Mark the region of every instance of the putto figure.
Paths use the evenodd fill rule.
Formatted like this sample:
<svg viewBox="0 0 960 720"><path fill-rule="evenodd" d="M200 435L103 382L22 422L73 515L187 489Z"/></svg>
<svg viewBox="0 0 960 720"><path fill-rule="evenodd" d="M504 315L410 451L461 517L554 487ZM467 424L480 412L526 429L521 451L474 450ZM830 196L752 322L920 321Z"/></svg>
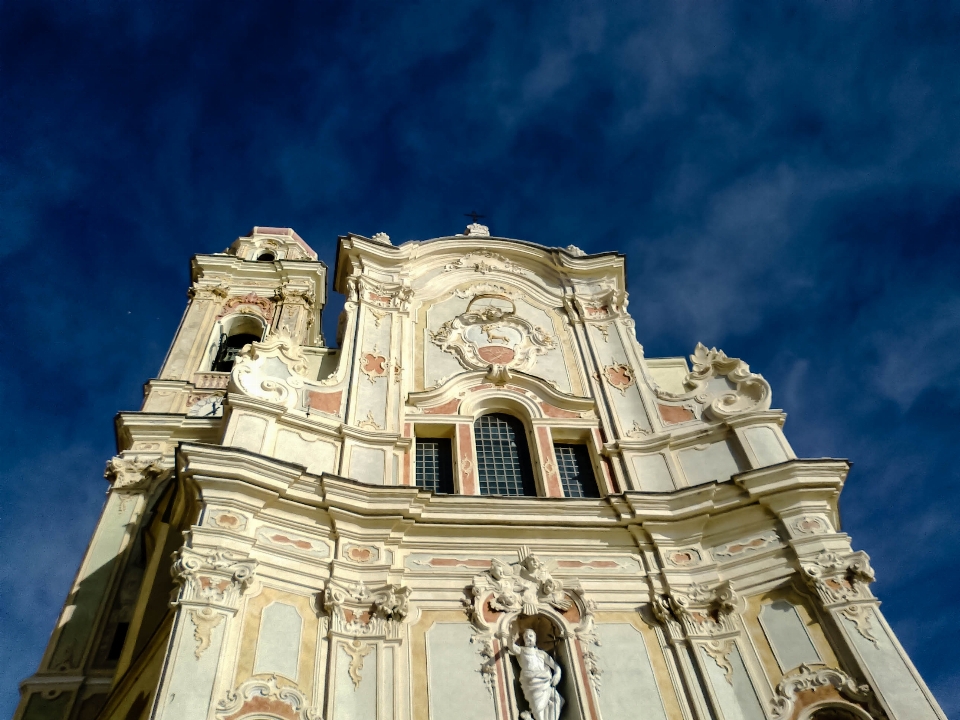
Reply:
<svg viewBox="0 0 960 720"><path fill-rule="evenodd" d="M516 657L521 668L520 679L521 687L530 710L521 713L521 720L559 720L564 701L556 688L561 678L561 668L546 652L536 647L537 640L535 630L527 629L523 634L524 645L520 646L514 641L509 646L509 652Z"/></svg>

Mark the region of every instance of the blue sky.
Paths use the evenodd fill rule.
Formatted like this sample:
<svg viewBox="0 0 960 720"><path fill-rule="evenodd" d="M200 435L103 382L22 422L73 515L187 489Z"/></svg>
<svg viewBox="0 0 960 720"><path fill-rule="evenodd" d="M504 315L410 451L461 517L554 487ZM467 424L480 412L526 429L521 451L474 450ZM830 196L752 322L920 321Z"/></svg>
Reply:
<svg viewBox="0 0 960 720"><path fill-rule="evenodd" d="M112 416L139 406L142 382L156 374L184 307L190 254L220 251L255 225L293 226L331 267L337 234L387 232L398 242L461 232L470 209L482 212L496 235L627 254L633 316L648 356L690 354L698 340L744 359L773 385L774 405L789 412L786 433L801 457L848 457L855 463L841 502L845 530L873 559L884 611L949 715L960 713L960 624L953 618L960 575L956 449L960 390L960 6L955 3L828 0L760 2L372 2L0 2L0 286L5 319L0 368L4 461L0 473L0 716L13 712L17 682L34 670L104 501L103 463L115 452ZM332 338L339 301L334 297L324 324Z"/></svg>

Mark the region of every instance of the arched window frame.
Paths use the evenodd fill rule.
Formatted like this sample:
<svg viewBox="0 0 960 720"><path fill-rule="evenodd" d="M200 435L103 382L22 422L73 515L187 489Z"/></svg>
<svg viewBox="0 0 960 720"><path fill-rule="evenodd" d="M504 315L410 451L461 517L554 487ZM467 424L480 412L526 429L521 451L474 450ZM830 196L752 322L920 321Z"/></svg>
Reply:
<svg viewBox="0 0 960 720"><path fill-rule="evenodd" d="M247 313L232 313L216 321L211 332L207 348L201 367L200 372L213 372L212 368L218 354L221 344L225 338L240 334L259 334L261 341L265 337L267 330L267 323L258 315Z"/></svg>
<svg viewBox="0 0 960 720"><path fill-rule="evenodd" d="M538 479L536 470L538 465L536 454L536 445L528 429L528 424L515 414L499 411L483 412L474 419L473 427L474 445L474 454L477 459L476 466L477 495L485 495L482 491L480 472L481 467L480 456L480 449L477 445L477 436L480 426L488 419L494 417L506 419L511 428L517 437L517 461L520 468L521 480L525 492L508 495L512 497L539 497L544 495L542 484ZM523 478L524 470L528 474L528 478ZM489 495L496 496L501 493L489 493Z"/></svg>
<svg viewBox="0 0 960 720"><path fill-rule="evenodd" d="M539 416L539 408L528 398L521 396L507 396L497 393L481 393L464 402L459 412L472 418L467 422L458 423L455 433L454 470L454 484L456 493L480 496L477 450L475 440L475 422L482 415L499 414L512 416L518 420L524 431L533 480L537 497L547 497L543 473L543 459L533 425L533 419ZM520 495L512 497L533 497Z"/></svg>

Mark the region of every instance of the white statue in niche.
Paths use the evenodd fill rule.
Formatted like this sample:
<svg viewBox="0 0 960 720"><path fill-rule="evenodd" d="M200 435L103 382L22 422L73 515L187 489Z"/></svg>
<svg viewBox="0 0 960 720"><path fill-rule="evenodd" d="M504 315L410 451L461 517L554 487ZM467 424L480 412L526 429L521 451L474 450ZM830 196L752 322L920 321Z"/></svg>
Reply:
<svg viewBox="0 0 960 720"><path fill-rule="evenodd" d="M521 668L520 684L531 711L521 712L520 720L559 720L564 701L556 688L561 678L561 668L546 652L538 648L536 634L533 629L526 629L523 634L524 645L520 646L514 641L508 647L510 653L516 657Z"/></svg>

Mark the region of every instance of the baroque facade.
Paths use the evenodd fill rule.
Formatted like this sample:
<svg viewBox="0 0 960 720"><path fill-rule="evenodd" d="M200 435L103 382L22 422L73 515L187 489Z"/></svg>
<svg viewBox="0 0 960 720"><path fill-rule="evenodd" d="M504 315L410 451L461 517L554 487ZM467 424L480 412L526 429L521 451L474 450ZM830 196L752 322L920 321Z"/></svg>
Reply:
<svg viewBox="0 0 960 720"><path fill-rule="evenodd" d="M332 286L346 298L334 350L320 333L328 269L293 230L259 227L222 253L194 257L188 307L158 377L146 383L142 410L116 416L119 454L107 463L107 503L37 673L23 682L16 718L27 720L518 720L943 720L944 716L879 610L869 558L840 529L837 502L850 465L841 459L797 459L783 433L784 413L771 408L771 386L742 361L700 344L689 358L645 358L628 311L624 257L492 237L477 223L460 235L394 246L386 235L340 237Z"/></svg>

